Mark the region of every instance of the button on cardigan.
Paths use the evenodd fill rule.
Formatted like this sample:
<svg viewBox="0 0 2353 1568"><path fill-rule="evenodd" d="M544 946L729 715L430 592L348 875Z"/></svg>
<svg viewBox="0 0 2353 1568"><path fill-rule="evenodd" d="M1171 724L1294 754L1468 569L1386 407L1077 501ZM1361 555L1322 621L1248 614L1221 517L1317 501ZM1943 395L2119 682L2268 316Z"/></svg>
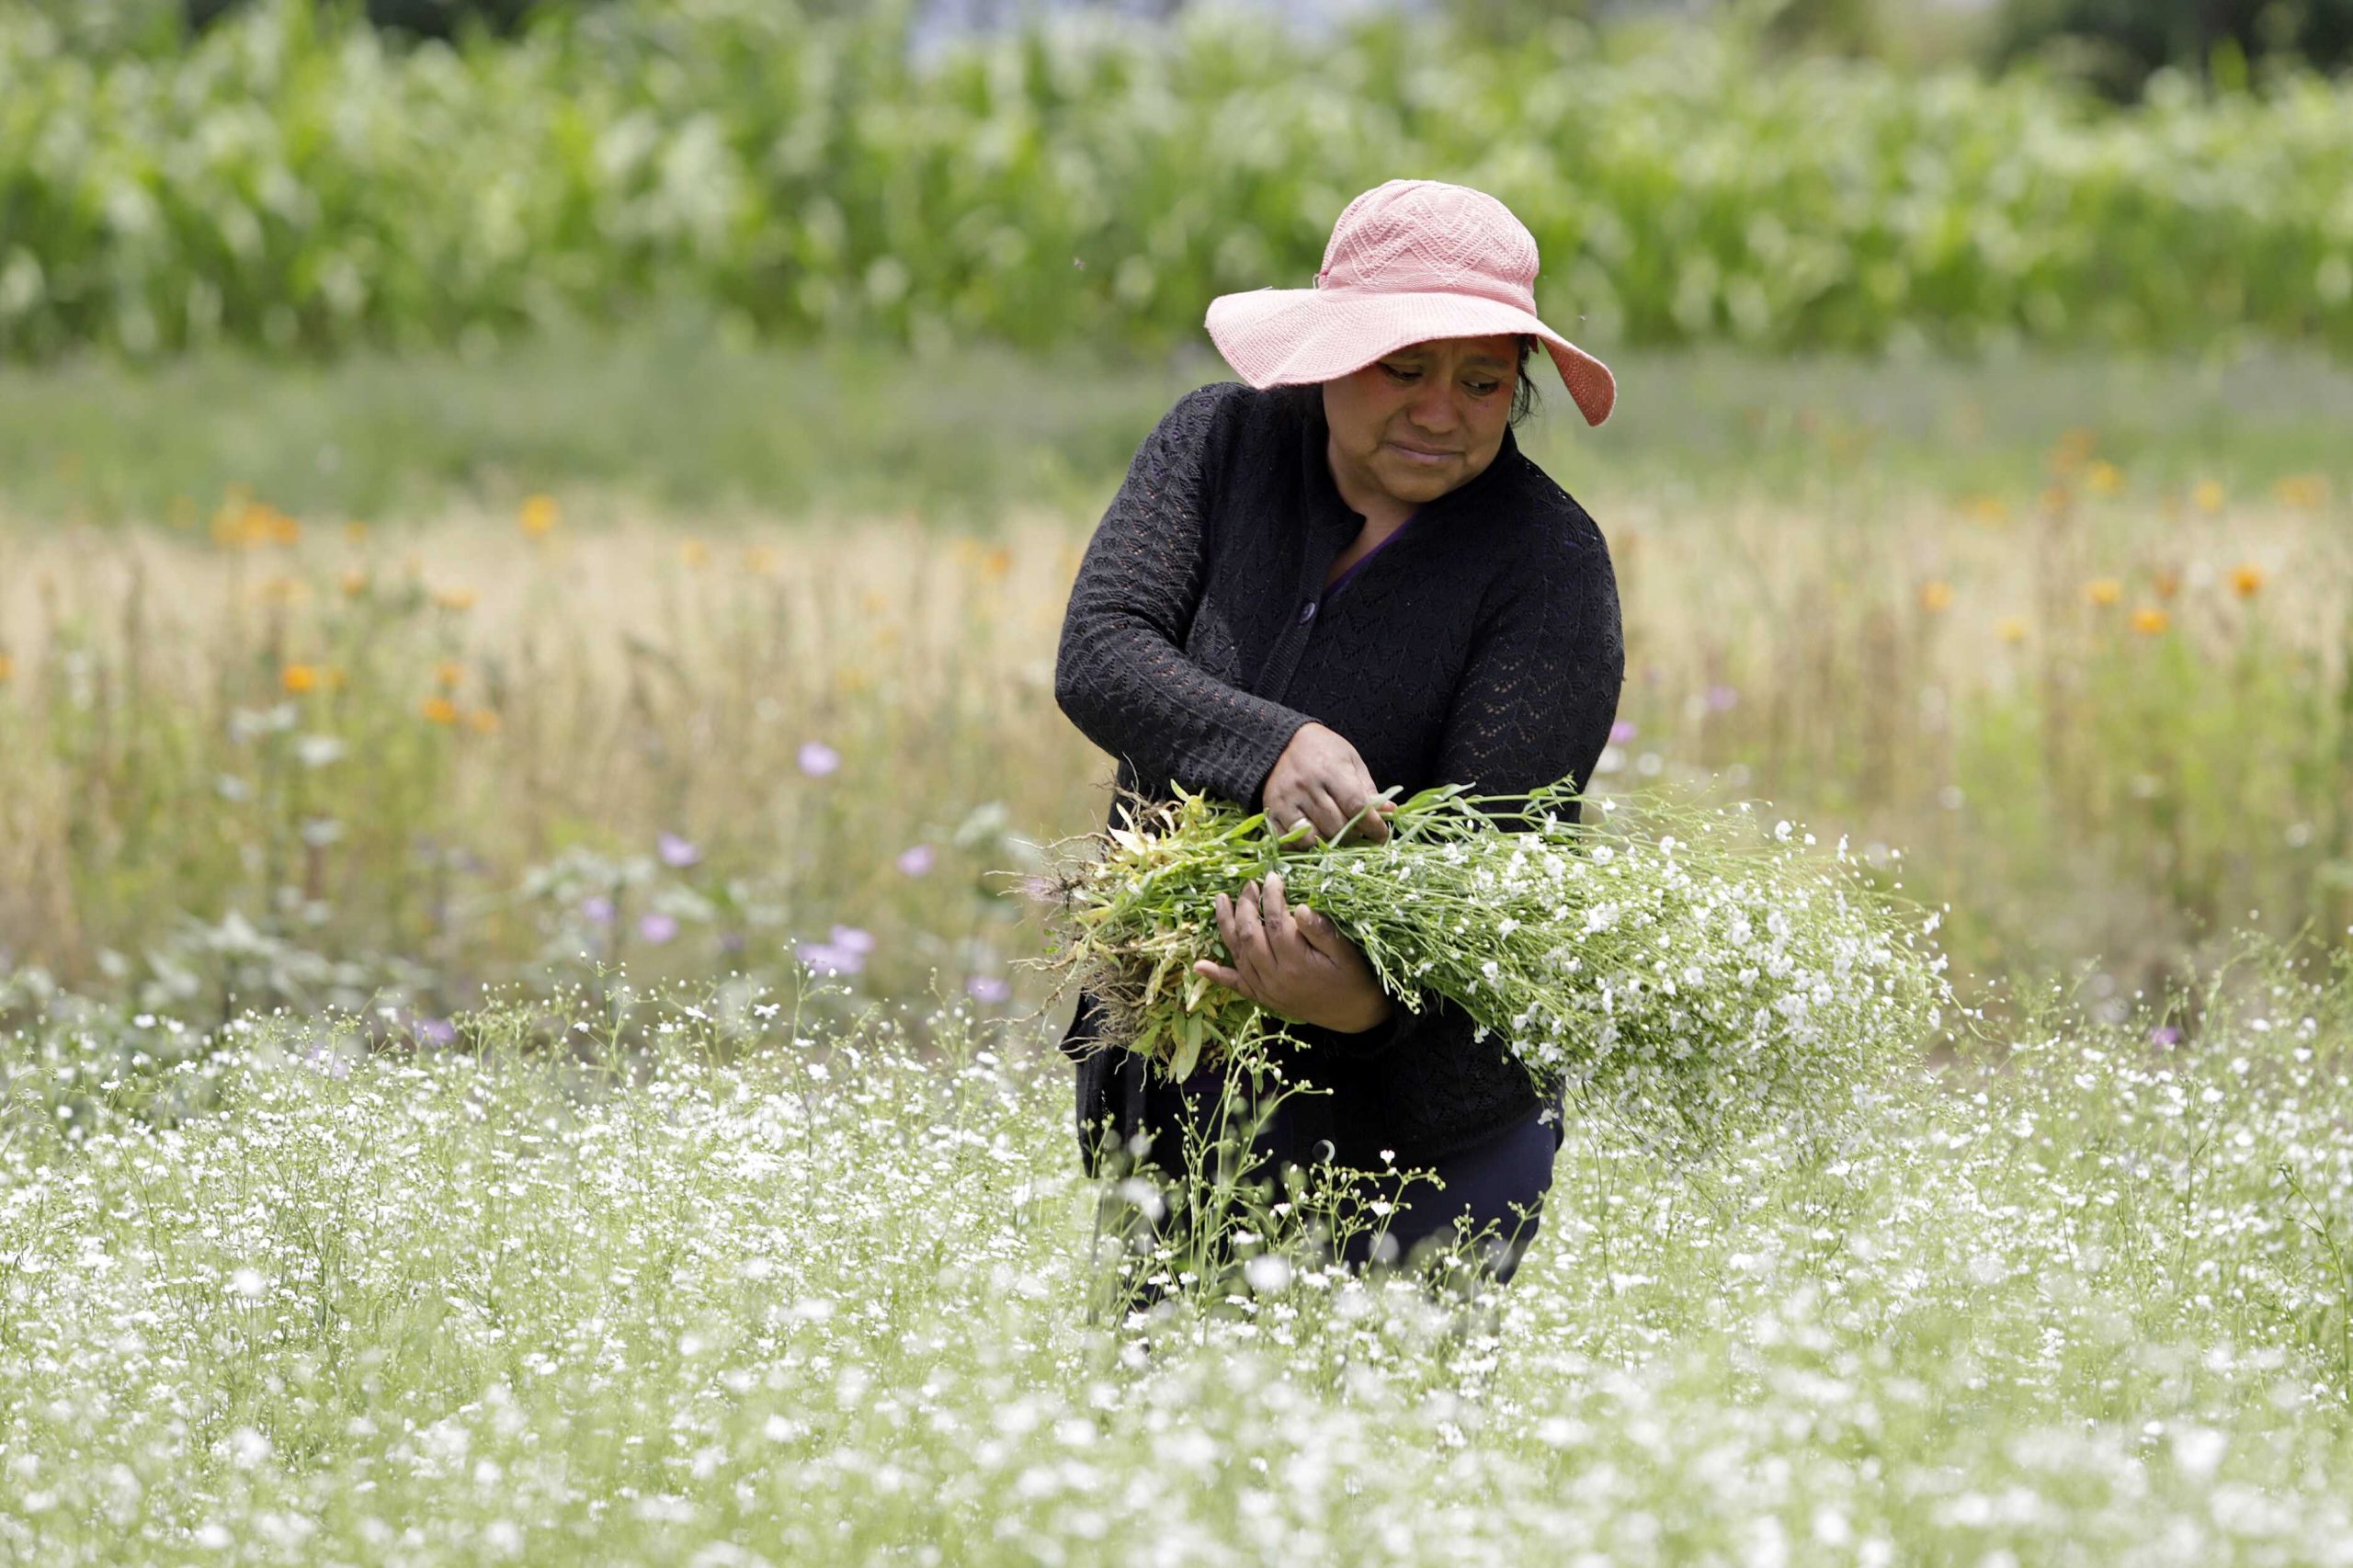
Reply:
<svg viewBox="0 0 2353 1568"><path fill-rule="evenodd" d="M1400 799L1444 781L1510 796L1566 777L1584 791L1615 719L1625 668L1620 608L1608 552L1597 525L1506 435L1495 457L1477 476L1426 505L1326 591L1325 577L1366 521L1342 498L1331 475L1320 389L1217 383L1186 393L1145 438L1082 557L1060 637L1054 689L1063 713L1116 760L1119 783L1155 799L1173 799L1172 783L1259 810L1266 778L1299 727L1319 721L1356 746L1379 789L1402 785ZM1518 1061L1455 1004L1423 991L1418 1013L1399 1001L1387 1023L1357 1034L1291 1024L1305 1049L1278 1052L1286 1075L1330 1092L1313 1096L1342 1163L1376 1168L1385 1149L1402 1165L1425 1163L1498 1136L1539 1104ZM1095 1132L1107 1119L1120 1137L1173 1127L1174 1089L1128 1051L1097 1045L1097 999L1083 992L1062 1045L1078 1062L1076 1115L1082 1149L1091 1162Z"/></svg>

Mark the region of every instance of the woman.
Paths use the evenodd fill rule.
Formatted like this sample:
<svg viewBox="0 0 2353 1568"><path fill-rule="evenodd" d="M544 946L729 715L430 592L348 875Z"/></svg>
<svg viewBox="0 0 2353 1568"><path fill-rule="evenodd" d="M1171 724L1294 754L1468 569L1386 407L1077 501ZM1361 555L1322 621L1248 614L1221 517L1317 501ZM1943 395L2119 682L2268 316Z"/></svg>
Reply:
<svg viewBox="0 0 2353 1568"><path fill-rule="evenodd" d="M1056 699L1074 723L1117 759L1120 784L1163 799L1174 783L1231 800L1331 842L1353 815L1369 838L1386 836L1379 790L1458 782L1484 794L1517 794L1568 776L1583 790L1613 724L1624 669L1620 610L1606 542L1588 515L1518 449L1511 426L1530 406L1527 362L1540 341L1589 425L1604 421L1615 397L1611 372L1534 314L1535 241L1501 201L1460 185L1394 179L1356 198L1338 218L1313 288L1225 295L1210 304L1207 330L1242 378L1187 393L1147 437L1082 559L1059 644ZM1217 925L1234 962L1201 971L1289 1020L1306 1049L1275 1055L1285 1078L1325 1092L1285 1098L1260 1147L1276 1160L1437 1170L1444 1191L1411 1187L1387 1233L1396 1250L1455 1235L1458 1220L1493 1238L1485 1261L1506 1280L1529 1240L1563 1133L1558 1105L1540 1105L1505 1043L1434 994L1415 1012L1386 996L1358 948L1319 915L1290 909L1278 876L1219 897ZM1077 1118L1088 1174L1106 1157L1166 1156L1220 1092L1217 1067L1171 1085L1127 1051L1097 1048L1097 1004L1083 994L1063 1045L1078 1062Z"/></svg>

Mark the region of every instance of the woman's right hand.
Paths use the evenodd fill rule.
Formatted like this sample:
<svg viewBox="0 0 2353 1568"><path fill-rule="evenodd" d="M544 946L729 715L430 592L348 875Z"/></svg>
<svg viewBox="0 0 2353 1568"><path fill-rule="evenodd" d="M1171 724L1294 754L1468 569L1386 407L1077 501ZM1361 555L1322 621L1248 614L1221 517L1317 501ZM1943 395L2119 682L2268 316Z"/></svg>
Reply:
<svg viewBox="0 0 2353 1568"><path fill-rule="evenodd" d="M1354 745L1335 731L1313 720L1296 731L1267 777L1260 796L1270 823L1279 835L1305 818L1314 842L1335 843L1350 818L1370 802L1350 835L1378 844L1389 836L1387 814L1395 811L1395 801L1379 799L1369 769Z"/></svg>

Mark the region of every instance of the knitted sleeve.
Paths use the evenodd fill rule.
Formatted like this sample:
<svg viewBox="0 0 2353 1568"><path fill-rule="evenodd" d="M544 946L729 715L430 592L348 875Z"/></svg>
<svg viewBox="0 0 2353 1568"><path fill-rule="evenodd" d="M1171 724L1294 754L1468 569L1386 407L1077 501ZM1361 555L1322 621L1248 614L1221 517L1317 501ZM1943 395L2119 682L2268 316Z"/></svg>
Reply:
<svg viewBox="0 0 2353 1568"><path fill-rule="evenodd" d="M1207 506L1219 452L1217 411L1233 385L1222 383L1196 390L1179 400L1140 446L1124 482L1096 528L1076 574L1061 634L1055 673L1057 704L1079 729L1104 750L1130 764L1147 790L1166 779L1256 809L1265 778L1307 715L1249 693L1210 674L1188 657L1183 647L1203 590L1209 551Z"/></svg>
<svg viewBox="0 0 2353 1568"><path fill-rule="evenodd" d="M1622 627L1615 581L1605 542L1588 517L1574 508L1571 526L1549 536L1544 560L1503 574L1493 588L1450 706L1434 777L1464 784L1473 793L1520 796L1540 785L1568 778L1580 794L1586 790L1615 720L1624 673ZM1477 1026L1458 1004L1423 989L1418 1013L1399 1003L1387 1023L1357 1034L1321 1033L1315 1040L1351 1055L1370 1057L1399 1051L1432 1055L1467 1051ZM1486 808L1506 831L1528 831L1526 813L1492 804Z"/></svg>

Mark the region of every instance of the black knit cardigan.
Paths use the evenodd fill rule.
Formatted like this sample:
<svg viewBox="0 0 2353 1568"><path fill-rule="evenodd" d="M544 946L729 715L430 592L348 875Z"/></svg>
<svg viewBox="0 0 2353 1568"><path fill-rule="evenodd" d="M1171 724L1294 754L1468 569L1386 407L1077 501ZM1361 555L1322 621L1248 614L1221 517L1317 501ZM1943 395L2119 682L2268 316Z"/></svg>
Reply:
<svg viewBox="0 0 2353 1568"><path fill-rule="evenodd" d="M1613 725L1625 669L1620 615L1609 554L1595 521L1506 435L1494 460L1472 480L1423 506L1326 593L1326 574L1364 526L1331 478L1320 390L1218 383L1185 394L1143 441L1083 556L1061 631L1056 699L1075 726L1115 758L1120 784L1167 800L1172 782L1258 809L1265 778L1295 732L1313 719L1353 743L1379 787L1403 785L1401 798L1441 781L1508 795L1567 777L1583 791ZM1294 1024L1307 1049L1285 1058L1285 1073L1330 1091L1317 1114L1345 1164L1377 1168L1386 1150L1403 1165L1428 1162L1495 1136L1538 1106L1524 1073L1493 1032L1481 1040L1461 1007L1425 991L1419 1013L1399 1003L1390 1022L1356 1035ZM1091 1171L1095 1131L1107 1117L1121 1136L1166 1126L1173 1087L1148 1077L1132 1053L1096 1046L1098 1006L1083 992L1062 1045L1077 1062L1078 1135Z"/></svg>

